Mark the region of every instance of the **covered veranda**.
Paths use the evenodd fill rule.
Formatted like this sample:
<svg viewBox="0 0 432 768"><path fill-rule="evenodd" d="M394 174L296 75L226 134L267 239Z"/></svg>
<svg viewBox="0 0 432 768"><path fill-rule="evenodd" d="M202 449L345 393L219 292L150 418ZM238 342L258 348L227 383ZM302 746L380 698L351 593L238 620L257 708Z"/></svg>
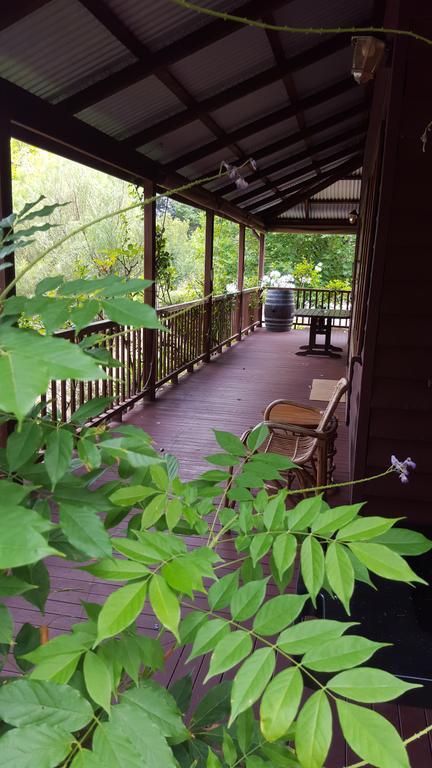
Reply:
<svg viewBox="0 0 432 768"><path fill-rule="evenodd" d="M407 245L398 229L401 208L415 227L419 282L413 287L423 316L430 319L428 258L430 239L425 191L429 187L430 156L411 156L429 116L416 77L423 69L422 55L412 59L406 80L407 49L395 43L375 89L357 86L350 76L351 34L327 35L324 39L241 27L234 22L195 16L165 0L155 14L154 3L83 0L26 0L8 8L1 18L0 218L13 210L9 143L12 136L144 186L146 197L198 181L179 198L206 210L205 297L172 320L185 347L164 345L158 333L132 333L120 351L130 372L114 395L116 409L109 415L145 427L163 450L172 450L180 459L185 475L192 472L212 443L210 427L228 427L237 433L259 420L264 407L273 397L284 396L306 403L312 378L336 379L347 370L353 387L350 433L344 427L345 407L339 406L338 479L383 469L390 448L418 446L419 482L401 504L415 523L427 520L430 437L430 379L423 348L406 330L395 340L394 328L402 318L393 296L405 287L402 272ZM264 272L266 231L307 231L358 232L347 216L357 206L360 212L355 305L350 340L335 333L346 349L342 360L293 357L307 331L272 336L261 329L257 306L243 286L245 227L253 228L260 240L259 278ZM240 4L215 1L207 5L243 16L293 24L304 17L305 4L313 23L322 27L416 23L430 14L424 3L387 2L335 2L330 6L310 0L268 0L265 9L253 0ZM239 224L238 294L234 304L212 294L214 215L222 215ZM51 571L57 595L49 604L47 623L55 634L81 615L79 599L99 592L81 572L73 586L70 569ZM380 708L405 737L431 722L431 711L383 704ZM143 275L155 278L155 204L145 207ZM223 160L239 167L252 156L259 168L246 167L247 190L240 190L227 177L200 184L199 178L216 175ZM414 767L431 765L431 742L426 738L409 746ZM181 652L170 655L164 682L171 685L187 669ZM328 761L329 768L356 760L339 738ZM371 491L371 502L385 511L394 508L393 490ZM70 397L55 381L51 393L63 418L67 419ZM74 389L75 407L98 393L96 384ZM197 691L205 678L205 661L190 665ZM17 598L15 608L22 621L37 619ZM154 617L144 613L143 626L154 631ZM404 112L415 118L415 126L402 126ZM311 296L299 295L297 308L311 304ZM13 266L0 274L6 284L13 279ZM315 301L336 302L344 298L320 295ZM145 300L155 304L155 292L150 288ZM414 184L397 184L404 173ZM364 183L359 207L359 178ZM410 397L404 395L407 377ZM169 310L162 314L170 325ZM406 353L411 365L402 364Z"/></svg>

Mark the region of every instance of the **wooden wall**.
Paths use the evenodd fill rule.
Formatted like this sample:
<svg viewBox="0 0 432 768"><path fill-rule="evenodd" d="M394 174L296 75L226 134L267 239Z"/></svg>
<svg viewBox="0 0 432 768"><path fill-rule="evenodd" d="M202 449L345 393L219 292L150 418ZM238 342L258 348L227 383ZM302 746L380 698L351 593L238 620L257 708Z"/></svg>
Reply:
<svg viewBox="0 0 432 768"><path fill-rule="evenodd" d="M367 498L369 511L376 514L407 515L411 524L432 524L432 132L423 153L420 137L432 117L432 46L398 37L394 42L387 68L382 70L376 84L365 161L365 192L362 202L357 274L357 305L355 309L355 327L351 339L351 361L352 383L350 428L351 467L356 478L377 472L389 465L391 453L402 459L411 456L418 464L409 486L402 486L395 477L372 483L353 494L355 498ZM388 0L386 24L432 36L432 0Z"/></svg>

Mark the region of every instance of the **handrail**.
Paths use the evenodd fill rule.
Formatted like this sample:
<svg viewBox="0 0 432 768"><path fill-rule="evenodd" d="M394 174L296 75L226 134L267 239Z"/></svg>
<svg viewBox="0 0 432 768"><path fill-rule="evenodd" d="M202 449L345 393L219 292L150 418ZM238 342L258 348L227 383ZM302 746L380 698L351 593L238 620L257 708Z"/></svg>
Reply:
<svg viewBox="0 0 432 768"><path fill-rule="evenodd" d="M68 421L79 407L94 397L102 396L112 398L112 404L97 421L121 417L121 413L147 394L154 395L154 391L169 381L177 382L179 375L185 371L192 371L195 365L230 346L232 342L253 330L261 323L260 288L247 288L242 293L218 295L181 303L157 308L157 313L164 325L170 331L137 329L107 320L97 320L77 332L74 327L59 331L56 335L77 344L83 339L94 334L108 332L102 344L110 355L121 363L123 367L104 366L109 379L80 382L73 380L51 381L49 391L41 398L43 405L42 414L50 413L53 421Z"/></svg>

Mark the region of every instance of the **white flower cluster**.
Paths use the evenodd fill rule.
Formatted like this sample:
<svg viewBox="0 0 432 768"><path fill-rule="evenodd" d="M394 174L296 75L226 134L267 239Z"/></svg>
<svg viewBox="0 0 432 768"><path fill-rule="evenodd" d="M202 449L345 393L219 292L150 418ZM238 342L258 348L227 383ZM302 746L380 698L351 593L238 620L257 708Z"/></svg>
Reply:
<svg viewBox="0 0 432 768"><path fill-rule="evenodd" d="M293 275L289 274L282 274L277 270L273 270L267 275L262 278L261 283L261 287L266 288L270 287L274 287L289 288L294 287L295 284Z"/></svg>
<svg viewBox="0 0 432 768"><path fill-rule="evenodd" d="M323 265L322 262L318 262L314 269L315 269L316 272L320 273L322 270Z"/></svg>
<svg viewBox="0 0 432 768"><path fill-rule="evenodd" d="M229 294L234 294L238 292L238 288L236 284L237 283L228 283L226 286L226 293Z"/></svg>

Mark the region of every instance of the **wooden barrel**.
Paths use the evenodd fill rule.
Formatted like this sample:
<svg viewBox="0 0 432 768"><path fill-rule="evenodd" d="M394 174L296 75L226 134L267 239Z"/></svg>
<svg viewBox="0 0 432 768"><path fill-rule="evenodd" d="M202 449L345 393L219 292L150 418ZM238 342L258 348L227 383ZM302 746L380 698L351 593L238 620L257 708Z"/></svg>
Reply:
<svg viewBox="0 0 432 768"><path fill-rule="evenodd" d="M294 300L292 288L268 288L264 308L265 328L270 331L288 331L292 329L294 313Z"/></svg>

